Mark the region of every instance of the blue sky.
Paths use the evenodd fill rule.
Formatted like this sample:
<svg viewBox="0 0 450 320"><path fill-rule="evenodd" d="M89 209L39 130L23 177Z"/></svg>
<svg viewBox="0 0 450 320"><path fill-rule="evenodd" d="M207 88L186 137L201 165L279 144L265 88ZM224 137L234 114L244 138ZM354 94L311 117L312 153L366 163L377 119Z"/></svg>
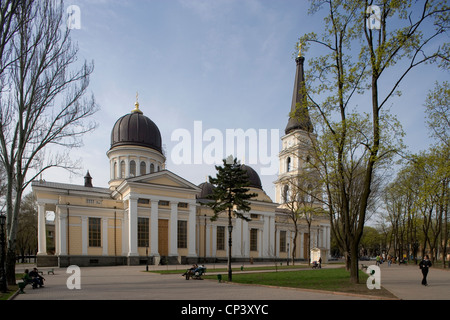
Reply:
<svg viewBox="0 0 450 320"><path fill-rule="evenodd" d="M82 184L84 173L89 169L95 186L107 187L109 179L109 164L106 154L110 146L110 132L116 120L134 108L135 96L138 91L140 108L160 129L167 156L167 169L196 184L205 181L207 175L215 175L214 166L204 164L176 165L171 162L170 152L177 142L171 141L171 135L175 129L183 128L193 132L194 121L202 121L203 130L214 127L225 133L225 129L278 129L281 136L287 123L291 103L295 70L295 46L299 36L312 31L320 33L325 27L320 15L308 16L309 1L294 0L71 0L66 5L77 5L81 11L81 29L72 31L73 40L78 43L80 59L94 60L95 66L89 90L94 94L101 110L94 116L99 125L96 131L84 137L84 148L70 151L73 158L82 158L83 169L80 176L71 176L67 172L53 169L43 173L44 180ZM400 119L407 135L405 141L412 151L425 150L431 142L425 123L423 102L434 81L444 79L444 75L436 74L436 70L422 67L408 76L408 80L401 88L404 93L401 99L393 100L392 110ZM274 188L275 175L261 175L264 190L275 201ZM306 69L309 55L318 54L313 49L306 54Z"/></svg>

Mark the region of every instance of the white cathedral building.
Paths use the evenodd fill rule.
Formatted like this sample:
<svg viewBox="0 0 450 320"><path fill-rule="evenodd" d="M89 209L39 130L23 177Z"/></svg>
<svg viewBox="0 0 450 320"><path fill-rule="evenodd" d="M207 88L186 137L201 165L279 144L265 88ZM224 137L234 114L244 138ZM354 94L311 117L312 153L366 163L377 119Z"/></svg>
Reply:
<svg viewBox="0 0 450 320"><path fill-rule="evenodd" d="M37 266L53 266L134 265L147 263L147 259L152 264L177 264L226 261L228 254L228 220L225 214L213 222L209 218L214 214L210 208L202 205L214 187L208 182L196 185L165 168L166 159L162 151L162 138L157 125L143 113L136 102L135 109L117 120L112 129L110 149L106 152L110 165L110 185L103 187L93 186L90 172L86 174L84 184L80 185L35 180L31 185L38 204L38 245ZM242 165L250 180L250 192L258 194L250 201L252 210L246 214L252 220L233 219L232 244L232 261L285 261L296 247L295 257L301 261L308 258L308 239L315 252L321 252L322 260L326 261L330 253L330 223L326 215L315 217L309 230L304 220L299 225L296 246L293 245L295 230L285 203L290 191L286 182L302 169L307 158L307 151L304 146L304 140L315 136L307 113L299 116L290 117L282 141L282 149L279 154L280 165L278 178L275 182L276 188L276 198L274 202L263 190L260 178L256 171L247 165ZM304 58L299 56L296 60L296 72L291 110L296 112L303 99L301 87L304 81L303 66ZM46 214L50 210L56 215L52 226L46 219Z"/></svg>

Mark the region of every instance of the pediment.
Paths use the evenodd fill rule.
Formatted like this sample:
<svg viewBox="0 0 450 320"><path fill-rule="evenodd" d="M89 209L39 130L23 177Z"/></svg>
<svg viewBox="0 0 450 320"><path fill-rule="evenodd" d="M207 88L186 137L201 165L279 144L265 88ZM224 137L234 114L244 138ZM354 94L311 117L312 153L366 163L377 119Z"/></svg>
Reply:
<svg viewBox="0 0 450 320"><path fill-rule="evenodd" d="M185 179L167 170L157 172L148 174L128 179L127 178L128 182L141 184L146 185L153 185L170 187L186 189L190 189L198 191L201 190L197 186Z"/></svg>

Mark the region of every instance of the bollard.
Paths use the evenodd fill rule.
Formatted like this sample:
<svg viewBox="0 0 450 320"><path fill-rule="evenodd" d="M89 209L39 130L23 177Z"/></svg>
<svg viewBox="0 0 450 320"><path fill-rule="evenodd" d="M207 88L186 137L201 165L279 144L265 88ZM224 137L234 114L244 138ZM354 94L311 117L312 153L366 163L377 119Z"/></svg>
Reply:
<svg viewBox="0 0 450 320"><path fill-rule="evenodd" d="M217 275L218 281L220 283L221 283L222 277L222 275L220 274Z"/></svg>

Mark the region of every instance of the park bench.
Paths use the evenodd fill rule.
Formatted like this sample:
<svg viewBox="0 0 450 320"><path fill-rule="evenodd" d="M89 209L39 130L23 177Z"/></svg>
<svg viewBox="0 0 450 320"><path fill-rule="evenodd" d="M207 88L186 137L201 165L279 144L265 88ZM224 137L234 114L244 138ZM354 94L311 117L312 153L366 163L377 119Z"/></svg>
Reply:
<svg viewBox="0 0 450 320"><path fill-rule="evenodd" d="M202 277L202 275L206 273L206 267L199 267L195 270L188 269L188 270L182 275L186 277L186 280L188 280L191 278L197 280L203 280Z"/></svg>
<svg viewBox="0 0 450 320"><path fill-rule="evenodd" d="M37 288L37 284L34 282L28 280L24 277L23 277L21 282L18 283L19 291L19 293L25 293L24 291L25 287L29 284L31 284L33 289Z"/></svg>
<svg viewBox="0 0 450 320"><path fill-rule="evenodd" d="M53 268L49 270L47 270L47 273L48 275L53 274L54 276L54 268ZM39 274L43 275L43 271L38 271Z"/></svg>
<svg viewBox="0 0 450 320"><path fill-rule="evenodd" d="M361 264L361 269L363 270L367 270L368 266L363 264Z"/></svg>

